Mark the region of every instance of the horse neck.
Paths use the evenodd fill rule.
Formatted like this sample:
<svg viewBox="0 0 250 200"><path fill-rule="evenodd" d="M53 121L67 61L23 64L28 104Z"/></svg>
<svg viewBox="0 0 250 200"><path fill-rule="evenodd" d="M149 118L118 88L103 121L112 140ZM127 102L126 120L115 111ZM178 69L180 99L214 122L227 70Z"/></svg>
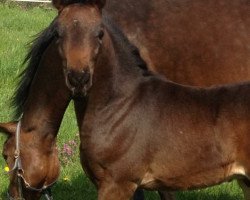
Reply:
<svg viewBox="0 0 250 200"><path fill-rule="evenodd" d="M136 63L130 59L135 55L131 55L131 49L127 49L123 44L115 40L116 39L109 34L105 34L101 51L98 57L95 67L93 78L93 84L88 96L88 98L80 99L74 99L75 110L78 124L80 132L83 127L83 122L88 123L84 119L86 114L95 115L95 110L97 113L99 108L108 106L110 101L111 102L114 100L126 98L133 95L136 88L141 79L143 71L137 66L132 66Z"/></svg>
<svg viewBox="0 0 250 200"><path fill-rule="evenodd" d="M56 136L65 111L69 103L70 99L70 93L67 88L65 84L61 60L60 56L59 56L57 47L54 42L48 47L48 48L45 52L38 68L35 76L30 87L29 94L25 103L23 111L22 127L22 131L26 133L33 132L42 137L48 137L54 139Z"/></svg>
<svg viewBox="0 0 250 200"><path fill-rule="evenodd" d="M122 44L123 41L119 41L119 38L109 33L103 42L102 50L96 65L94 75L93 86L90 93L95 93L102 96L106 96L108 98L112 95L131 95L136 87L136 86L142 77L143 72L136 64L136 60L135 60L130 48L126 44Z"/></svg>

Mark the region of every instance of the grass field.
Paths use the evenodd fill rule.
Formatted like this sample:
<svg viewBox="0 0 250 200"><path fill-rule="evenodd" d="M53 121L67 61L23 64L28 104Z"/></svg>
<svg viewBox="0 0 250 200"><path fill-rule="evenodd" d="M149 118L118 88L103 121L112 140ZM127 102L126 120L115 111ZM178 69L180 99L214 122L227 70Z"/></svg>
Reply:
<svg viewBox="0 0 250 200"><path fill-rule="evenodd" d="M9 102L14 90L17 76L22 70L23 66L21 64L27 51L27 43L32 40L33 36L39 32L48 25L56 14L53 10L42 8L33 8L25 9L18 6L0 4L0 99L0 120L1 122L10 120L12 111L10 107ZM60 178L57 183L53 188L54 200L77 200L84 199L89 200L96 199L96 192L93 186L84 175L81 168L78 156L78 150L74 150L74 156L69 159L67 163L62 166ZM180 193L177 194L177 199L198 200L241 200L243 197L240 190L235 182L229 184L225 184L204 190ZM58 137L58 145L61 149L64 144L71 140L75 139L77 133L77 129L74 114L71 104L65 115ZM0 159L0 199L5 199L8 182L8 178L4 171L5 163L2 157ZM147 192L147 199L154 200L158 198L155 192ZM0 134L0 147L1 151L6 137Z"/></svg>

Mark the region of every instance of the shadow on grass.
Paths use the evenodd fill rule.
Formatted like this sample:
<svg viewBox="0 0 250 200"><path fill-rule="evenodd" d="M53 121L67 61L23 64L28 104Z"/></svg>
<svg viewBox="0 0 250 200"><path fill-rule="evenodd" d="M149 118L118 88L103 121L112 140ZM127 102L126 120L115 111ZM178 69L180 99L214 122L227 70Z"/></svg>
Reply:
<svg viewBox="0 0 250 200"><path fill-rule="evenodd" d="M225 192L218 193L212 194L207 193L202 191L196 192L198 191L191 191L193 192L177 193L177 196L176 194L177 199L182 200L215 200L242 200L244 199L240 195L234 194L236 195L229 194Z"/></svg>
<svg viewBox="0 0 250 200"><path fill-rule="evenodd" d="M223 192L212 194L206 192L202 190L200 191L196 191L180 192L176 193L176 200L243 200L243 198L240 193L240 195L236 194L234 195ZM156 193L158 192L146 192L146 200L158 200L160 199L158 194ZM212 190L214 189L210 189L208 190Z"/></svg>
<svg viewBox="0 0 250 200"><path fill-rule="evenodd" d="M7 198L7 191L7 190L3 192L5 193L1 193L0 198L2 200L6 200Z"/></svg>
<svg viewBox="0 0 250 200"><path fill-rule="evenodd" d="M54 200L80 200L84 199L89 200L97 200L97 193L95 187L90 182L87 177L81 174L75 177L71 180L67 180L65 181L61 179L58 182L52 189ZM183 192L179 192L176 194L177 200L243 200L243 197L239 188L235 183L231 184L226 184L222 186L219 186L203 190L195 191ZM157 192L150 192L146 191L145 194L145 200L158 200L160 199ZM6 199L6 192L0 195L2 200Z"/></svg>

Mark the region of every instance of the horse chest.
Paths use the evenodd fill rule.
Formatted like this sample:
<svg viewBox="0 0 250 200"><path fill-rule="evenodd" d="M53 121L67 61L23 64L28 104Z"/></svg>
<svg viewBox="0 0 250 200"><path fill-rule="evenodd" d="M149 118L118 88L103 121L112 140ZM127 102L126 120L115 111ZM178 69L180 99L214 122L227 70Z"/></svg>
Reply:
<svg viewBox="0 0 250 200"><path fill-rule="evenodd" d="M124 155L129 150L131 146L134 142L136 134L136 127L132 127L127 124L126 115L123 111L119 111L111 115L107 114L106 116L100 115L95 120L91 120L86 116L85 122L82 132L82 143L85 148L89 150L85 151L93 157L98 158L98 160L102 160L106 162L112 162Z"/></svg>

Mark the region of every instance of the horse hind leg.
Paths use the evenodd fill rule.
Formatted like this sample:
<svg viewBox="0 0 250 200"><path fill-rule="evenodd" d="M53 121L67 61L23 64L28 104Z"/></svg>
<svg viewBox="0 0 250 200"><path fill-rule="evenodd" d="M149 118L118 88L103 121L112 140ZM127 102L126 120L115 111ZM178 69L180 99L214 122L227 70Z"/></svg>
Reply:
<svg viewBox="0 0 250 200"><path fill-rule="evenodd" d="M238 183L242 190L244 195L244 200L250 200L250 180L246 179L240 179L242 180L238 180Z"/></svg>

